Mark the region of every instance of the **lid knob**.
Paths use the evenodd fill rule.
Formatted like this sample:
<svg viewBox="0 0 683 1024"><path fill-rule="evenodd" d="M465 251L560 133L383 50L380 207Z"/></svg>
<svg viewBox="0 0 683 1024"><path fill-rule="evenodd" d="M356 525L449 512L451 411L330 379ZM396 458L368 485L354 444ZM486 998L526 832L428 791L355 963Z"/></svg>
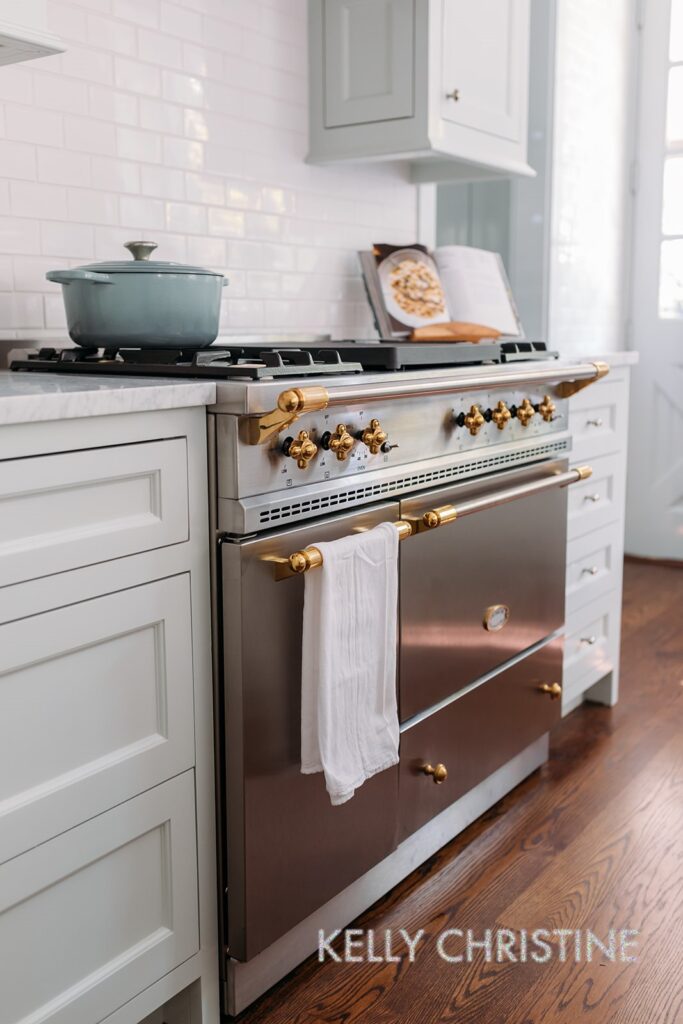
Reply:
<svg viewBox="0 0 683 1024"><path fill-rule="evenodd" d="M153 251L158 248L157 243L149 241L130 241L125 244L125 248L129 250L135 261L148 261Z"/></svg>

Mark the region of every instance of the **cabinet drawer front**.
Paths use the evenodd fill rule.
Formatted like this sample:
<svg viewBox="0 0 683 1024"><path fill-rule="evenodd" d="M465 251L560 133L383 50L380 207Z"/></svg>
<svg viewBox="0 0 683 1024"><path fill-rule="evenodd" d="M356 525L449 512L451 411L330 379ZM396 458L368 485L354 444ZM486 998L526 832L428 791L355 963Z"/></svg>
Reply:
<svg viewBox="0 0 683 1024"><path fill-rule="evenodd" d="M624 473L619 455L607 455L590 460L593 472L591 477L569 488L568 507L568 536L571 540L622 518L624 501Z"/></svg>
<svg viewBox="0 0 683 1024"><path fill-rule="evenodd" d="M414 112L414 34L415 0L332 0L322 0L324 23L324 106L325 128L331 128L412 117Z"/></svg>
<svg viewBox="0 0 683 1024"><path fill-rule="evenodd" d="M187 458L185 440L180 438L0 462L0 582L2 586L187 540L188 536Z"/></svg>
<svg viewBox="0 0 683 1024"><path fill-rule="evenodd" d="M467 692L429 717L403 732L401 738L399 795L400 811L400 839L405 838L550 729L560 715L561 702L538 689L544 683L561 682L562 664L562 640L555 640L495 677ZM423 766L443 763L448 771L448 778L440 784L424 773Z"/></svg>
<svg viewBox="0 0 683 1024"><path fill-rule="evenodd" d="M590 676L592 683L612 671L618 651L620 623L620 591L612 592L584 607L578 612L568 617L564 657L565 697L568 701L580 688L577 683L585 676Z"/></svg>
<svg viewBox="0 0 683 1024"><path fill-rule="evenodd" d="M194 763L193 696L189 575L163 580L0 626L0 863L25 850L190 767Z"/></svg>
<svg viewBox="0 0 683 1024"><path fill-rule="evenodd" d="M91 1024L102 1019L198 950L198 910L194 804L194 773L190 771L146 793L0 867L0 985L3 1023L12 1024Z"/></svg>
<svg viewBox="0 0 683 1024"><path fill-rule="evenodd" d="M619 382L602 384L585 390L570 400L569 407L569 428L572 433L572 458L581 460L588 459L620 450L626 444L627 424L627 395L624 385Z"/></svg>
<svg viewBox="0 0 683 1024"><path fill-rule="evenodd" d="M623 528L621 523L615 523L596 531L592 531L569 542L567 548L567 569L566 614L570 616L581 607L621 585L623 566Z"/></svg>

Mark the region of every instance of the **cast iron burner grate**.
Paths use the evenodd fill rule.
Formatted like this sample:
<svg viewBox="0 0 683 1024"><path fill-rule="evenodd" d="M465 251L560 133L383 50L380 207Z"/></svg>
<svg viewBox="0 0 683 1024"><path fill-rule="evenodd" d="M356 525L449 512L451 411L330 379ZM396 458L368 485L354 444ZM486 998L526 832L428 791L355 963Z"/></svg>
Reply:
<svg viewBox="0 0 683 1024"><path fill-rule="evenodd" d="M333 349L324 350L295 348L261 350L256 347L242 347L214 346L207 350L157 349L80 348L66 349L44 348L25 359L14 360L10 368L17 371L112 374L150 376L180 376L194 378L227 378L255 380L280 377L320 376L363 372L363 367L359 361L344 361L339 352Z"/></svg>

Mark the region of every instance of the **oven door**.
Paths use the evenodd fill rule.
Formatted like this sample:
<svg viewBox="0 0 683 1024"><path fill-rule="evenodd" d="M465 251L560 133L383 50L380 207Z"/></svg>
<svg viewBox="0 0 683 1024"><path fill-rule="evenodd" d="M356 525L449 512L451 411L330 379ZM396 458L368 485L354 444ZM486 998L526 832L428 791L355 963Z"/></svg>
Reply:
<svg viewBox="0 0 683 1024"><path fill-rule="evenodd" d="M424 515L438 511L431 521L443 520L442 525L422 531L401 546L401 603L400 714L402 722L455 693L561 627L564 620L567 488L559 485L568 467L564 460L550 460L530 467L502 472L467 483L423 493L401 501L401 517L415 520L423 529ZM463 513L451 521L443 512L451 506Z"/></svg>
<svg viewBox="0 0 683 1024"><path fill-rule="evenodd" d="M365 783L348 803L332 807L322 774L300 774L301 650L304 578L293 577L276 582L274 558L283 558L305 546L346 536L353 531L398 519L398 503L387 502L372 508L234 543L226 540L221 543L222 589L221 597L223 686L218 688L222 723L222 810L226 826L222 854L222 885L227 888L227 926L222 930L231 957L248 960L318 908L388 854L395 846L397 823L398 766L380 773Z"/></svg>

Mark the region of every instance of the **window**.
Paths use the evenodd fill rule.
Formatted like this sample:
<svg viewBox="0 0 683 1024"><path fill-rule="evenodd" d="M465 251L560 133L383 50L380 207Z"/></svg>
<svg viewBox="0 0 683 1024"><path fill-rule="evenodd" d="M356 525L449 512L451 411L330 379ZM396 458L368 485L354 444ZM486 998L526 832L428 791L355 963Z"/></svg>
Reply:
<svg viewBox="0 0 683 1024"><path fill-rule="evenodd" d="M683 318L683 0L672 0L669 40L669 61L665 156L664 165L662 213L662 239L660 249L659 316L663 318Z"/></svg>

